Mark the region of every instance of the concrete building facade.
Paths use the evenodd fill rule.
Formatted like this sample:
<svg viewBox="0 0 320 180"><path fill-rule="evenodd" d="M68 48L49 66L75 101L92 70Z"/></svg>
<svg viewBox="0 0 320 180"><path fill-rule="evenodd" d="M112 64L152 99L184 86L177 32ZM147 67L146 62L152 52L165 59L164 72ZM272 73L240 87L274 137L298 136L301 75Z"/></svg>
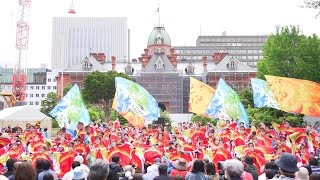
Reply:
<svg viewBox="0 0 320 180"><path fill-rule="evenodd" d="M203 56L207 56L208 60L212 60L212 54L219 53L227 53L240 61L245 63L251 67L257 68L257 63L262 57L262 46L266 41L268 36L260 35L262 36L228 36L225 33L221 36L199 36L196 42L196 46L174 46L175 52L177 55L177 61L186 61L190 60L201 61Z"/></svg>
<svg viewBox="0 0 320 180"><path fill-rule="evenodd" d="M106 60L111 60L111 56L116 56L120 60L125 60L128 56L128 31L127 18L121 17L53 17L52 36L52 47L51 68L52 70L61 69L65 69L73 65L80 63L91 52L100 52L109 55Z"/></svg>

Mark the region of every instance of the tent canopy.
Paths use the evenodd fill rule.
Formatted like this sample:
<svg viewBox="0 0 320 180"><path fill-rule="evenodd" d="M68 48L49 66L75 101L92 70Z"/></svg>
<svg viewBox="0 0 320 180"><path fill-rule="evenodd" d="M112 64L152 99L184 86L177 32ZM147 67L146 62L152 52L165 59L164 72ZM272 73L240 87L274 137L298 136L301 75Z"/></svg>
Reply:
<svg viewBox="0 0 320 180"><path fill-rule="evenodd" d="M47 116L38 110L32 107L32 106L27 105L25 106L18 106L14 107L6 108L1 111L0 112L0 120L5 121L34 121L51 120L51 118Z"/></svg>

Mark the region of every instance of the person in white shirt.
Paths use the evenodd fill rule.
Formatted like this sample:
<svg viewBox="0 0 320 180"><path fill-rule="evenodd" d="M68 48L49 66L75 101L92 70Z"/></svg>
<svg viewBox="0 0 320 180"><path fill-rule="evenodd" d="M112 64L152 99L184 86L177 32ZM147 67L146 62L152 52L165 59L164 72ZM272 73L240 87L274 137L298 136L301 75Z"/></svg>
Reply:
<svg viewBox="0 0 320 180"><path fill-rule="evenodd" d="M63 176L62 180L73 180L74 172L73 171L76 167L80 167L81 163L78 161L74 161L72 164L72 169Z"/></svg>

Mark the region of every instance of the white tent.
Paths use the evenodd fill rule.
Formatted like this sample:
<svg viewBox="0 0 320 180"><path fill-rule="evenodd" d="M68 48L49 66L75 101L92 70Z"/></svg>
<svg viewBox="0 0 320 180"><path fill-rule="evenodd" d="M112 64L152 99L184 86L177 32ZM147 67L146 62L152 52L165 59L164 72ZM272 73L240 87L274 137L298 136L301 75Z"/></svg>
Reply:
<svg viewBox="0 0 320 180"><path fill-rule="evenodd" d="M18 126L22 128L24 131L26 128L26 124L29 123L33 125L35 125L37 121L41 121L41 123L40 127L43 128L48 128L48 135L51 136L51 126L52 122L51 118L47 116L38 110L32 107L32 106L27 105L25 106L18 106L14 107L6 108L1 111L0 112L0 128L8 127L9 124L12 128Z"/></svg>

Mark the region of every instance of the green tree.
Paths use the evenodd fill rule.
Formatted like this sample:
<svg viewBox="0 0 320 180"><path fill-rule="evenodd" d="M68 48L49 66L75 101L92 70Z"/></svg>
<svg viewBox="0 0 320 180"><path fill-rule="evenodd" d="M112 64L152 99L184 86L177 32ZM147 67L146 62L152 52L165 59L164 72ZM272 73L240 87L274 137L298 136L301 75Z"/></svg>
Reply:
<svg viewBox="0 0 320 180"><path fill-rule="evenodd" d="M270 75L279 76L302 79L311 80L311 81L320 82L320 71L317 70L320 68L320 39L316 35L308 36L303 35L298 27L292 26L290 27L278 27L275 34L270 35L266 43L262 46L263 52L263 59L259 61L258 65L258 69L257 76L261 79L265 79L264 75Z"/></svg>
<svg viewBox="0 0 320 180"><path fill-rule="evenodd" d="M105 118L105 114L101 107L94 105L87 105L87 107L90 117L92 121L98 123L102 123L102 122Z"/></svg>
<svg viewBox="0 0 320 180"><path fill-rule="evenodd" d="M73 86L73 85L68 84L63 90L63 96L65 96Z"/></svg>
<svg viewBox="0 0 320 180"><path fill-rule="evenodd" d="M52 92L51 92L49 93L48 93L46 98L45 99L41 101L41 107L40 111L48 116L52 118L52 126L53 128L57 128L58 126L58 124L54 119L49 113L56 105L57 104L59 99L58 100L58 95L56 93Z"/></svg>
<svg viewBox="0 0 320 180"><path fill-rule="evenodd" d="M84 79L84 87L82 91L82 93L84 100L88 103L100 103L103 105L103 109L105 113L107 120L109 120L111 104L115 94L116 89L115 86L115 77L122 77L127 79L131 79L130 78L127 74L115 72L116 71L110 71L105 73L103 72L95 71L91 73Z"/></svg>
<svg viewBox="0 0 320 180"><path fill-rule="evenodd" d="M193 115L191 118L191 122L201 122L202 125L204 125L208 123L213 123L211 124L216 125L216 120L212 118L202 116L194 114Z"/></svg>
<svg viewBox="0 0 320 180"><path fill-rule="evenodd" d="M239 96L245 108L249 108L247 107L249 106L253 107L254 106L253 101L253 95L252 91L248 88L244 88L239 94Z"/></svg>

